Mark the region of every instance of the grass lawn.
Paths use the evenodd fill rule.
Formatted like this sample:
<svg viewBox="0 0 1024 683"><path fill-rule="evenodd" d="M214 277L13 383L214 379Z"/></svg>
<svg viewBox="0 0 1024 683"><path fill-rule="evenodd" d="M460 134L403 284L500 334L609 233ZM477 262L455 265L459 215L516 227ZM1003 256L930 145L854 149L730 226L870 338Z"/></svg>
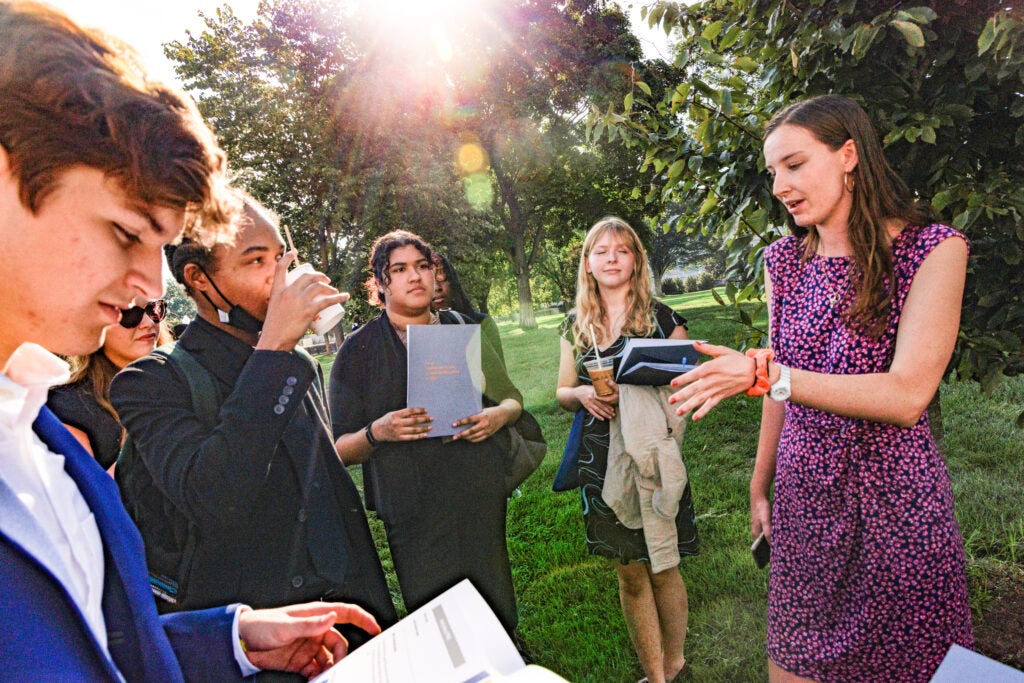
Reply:
<svg viewBox="0 0 1024 683"><path fill-rule="evenodd" d="M539 316L537 330L523 331L506 322L500 325L510 375L541 424L549 444L549 456L509 505L508 540L520 612L520 632L536 661L574 682L631 683L642 676L621 616L613 564L586 554L578 491L555 494L550 488L572 419L555 402L561 314ZM690 612L687 643L688 681L767 681L764 647L767 572L757 570L750 556L748 484L756 449L760 401L743 397L728 400L699 422L688 426L682 453L691 479L701 543L700 555L683 561L680 568L689 590ZM1023 433L1012 425L1024 402L1024 377L1005 382L992 396L981 395L975 383L944 384L942 391L947 460L953 482L957 511L968 549L971 593L980 651L1024 666L1024 643L1021 632L1009 633L1003 619L1024 612L1024 469L1021 462ZM726 309L715 304L708 291L665 298L689 320L690 336L730 345L738 329ZM390 570L382 527L374 522L374 532L385 560L385 569ZM388 572L395 596L399 595L392 571ZM321 358L328 372L332 358Z"/></svg>

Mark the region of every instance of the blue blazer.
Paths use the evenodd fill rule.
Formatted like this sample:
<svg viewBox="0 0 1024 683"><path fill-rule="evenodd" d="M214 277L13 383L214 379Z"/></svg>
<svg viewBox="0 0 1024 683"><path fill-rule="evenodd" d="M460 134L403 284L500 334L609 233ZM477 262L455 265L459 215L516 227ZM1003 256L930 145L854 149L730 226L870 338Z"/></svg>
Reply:
<svg viewBox="0 0 1024 683"><path fill-rule="evenodd" d="M115 483L45 406L32 427L52 452L65 455L65 470L76 483L95 518L104 546L105 578L102 603L108 636L108 649L117 669L104 654L81 613L65 588L35 555L26 550L26 539L43 535L43 529L7 485L0 479L0 648L3 677L10 680L118 681L117 670L130 683L192 680L219 681L242 680L234 657L231 630L234 608L220 608L158 616L149 586L142 539L123 507Z"/></svg>

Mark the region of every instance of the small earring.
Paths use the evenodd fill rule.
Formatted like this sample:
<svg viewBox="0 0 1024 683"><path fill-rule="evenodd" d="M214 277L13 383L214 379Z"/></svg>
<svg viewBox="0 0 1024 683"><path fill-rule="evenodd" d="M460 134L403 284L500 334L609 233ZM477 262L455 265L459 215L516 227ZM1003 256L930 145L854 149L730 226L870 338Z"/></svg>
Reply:
<svg viewBox="0 0 1024 683"><path fill-rule="evenodd" d="M849 172L844 172L844 176L843 185L846 190L852 194L854 189L854 182L851 181Z"/></svg>

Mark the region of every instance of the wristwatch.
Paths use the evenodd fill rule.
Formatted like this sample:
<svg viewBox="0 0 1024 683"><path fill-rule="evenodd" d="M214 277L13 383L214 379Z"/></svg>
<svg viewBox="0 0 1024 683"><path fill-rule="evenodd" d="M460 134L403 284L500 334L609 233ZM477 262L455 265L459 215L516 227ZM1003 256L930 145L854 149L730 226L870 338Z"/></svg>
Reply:
<svg viewBox="0 0 1024 683"><path fill-rule="evenodd" d="M772 400L779 401L786 401L791 396L791 372L789 367L780 364L776 364L780 371L779 379L770 387L769 396Z"/></svg>

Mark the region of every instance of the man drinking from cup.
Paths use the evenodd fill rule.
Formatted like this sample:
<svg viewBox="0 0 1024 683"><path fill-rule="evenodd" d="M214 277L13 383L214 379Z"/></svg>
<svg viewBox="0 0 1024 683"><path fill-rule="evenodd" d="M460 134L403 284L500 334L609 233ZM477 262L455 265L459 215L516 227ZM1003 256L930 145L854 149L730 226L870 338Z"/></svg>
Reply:
<svg viewBox="0 0 1024 683"><path fill-rule="evenodd" d="M360 603L384 625L397 619L357 490L335 451L319 363L296 345L321 310L347 300L322 273L310 272L288 279L287 268L297 254L286 250L275 215L247 197L235 242L210 248L187 239L167 252L172 272L196 303L198 313L176 344L177 359L152 354L128 366L111 384L111 401L124 423L134 450L123 452L116 469L125 503L142 532L166 609L193 608L240 600L259 607L324 597ZM213 394L212 408L204 411L195 392ZM168 548L169 525L179 546Z"/></svg>

